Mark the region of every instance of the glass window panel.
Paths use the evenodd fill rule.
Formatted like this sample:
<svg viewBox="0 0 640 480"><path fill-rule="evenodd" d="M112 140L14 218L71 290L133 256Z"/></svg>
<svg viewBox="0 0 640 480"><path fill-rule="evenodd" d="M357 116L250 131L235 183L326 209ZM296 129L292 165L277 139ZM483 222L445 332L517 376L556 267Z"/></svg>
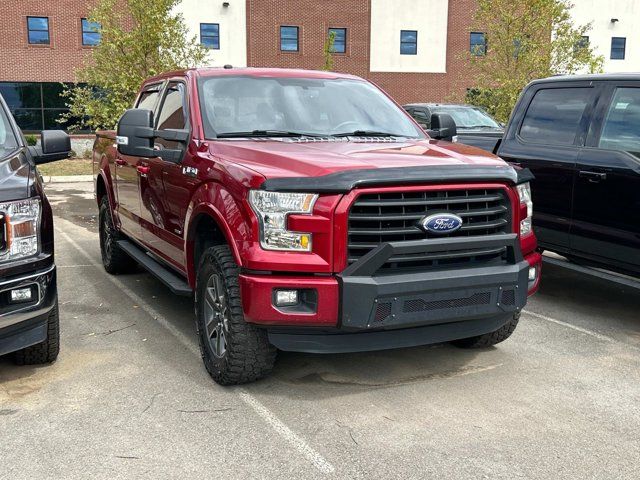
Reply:
<svg viewBox="0 0 640 480"><path fill-rule="evenodd" d="M346 28L329 28L329 34L334 33L334 37L333 52L336 53L346 53Z"/></svg>
<svg viewBox="0 0 640 480"><path fill-rule="evenodd" d="M49 44L50 42L49 35L48 31L29 31L28 37L30 44Z"/></svg>
<svg viewBox="0 0 640 480"><path fill-rule="evenodd" d="M404 55L413 55L417 54L417 31L401 30L401 44L400 53Z"/></svg>
<svg viewBox="0 0 640 480"><path fill-rule="evenodd" d="M21 108L41 108L42 105L41 98L40 84L34 83L9 82L5 83L0 83L0 92L8 105L10 109Z"/></svg>
<svg viewBox="0 0 640 480"><path fill-rule="evenodd" d="M201 25L201 34L206 35L218 35L219 33L219 24L215 24L203 23Z"/></svg>
<svg viewBox="0 0 640 480"><path fill-rule="evenodd" d="M611 50L611 54L610 59L618 59L622 60L625 59L626 41L626 37L612 37Z"/></svg>
<svg viewBox="0 0 640 480"><path fill-rule="evenodd" d="M186 125L186 117L184 108L185 104L185 91L183 83L170 83L167 89L158 119L158 130L175 129L184 129ZM156 143L163 145L166 148L175 149L182 148L179 142L157 139Z"/></svg>
<svg viewBox="0 0 640 480"><path fill-rule="evenodd" d="M486 45L485 34L481 32L470 32L470 50L473 55L478 56L482 56L486 54Z"/></svg>
<svg viewBox="0 0 640 480"><path fill-rule="evenodd" d="M592 101L593 89L585 88L558 88L539 90L535 95L527 111L520 130L520 136L524 139L537 143L560 145L573 145L576 138L585 108Z"/></svg>
<svg viewBox="0 0 640 480"><path fill-rule="evenodd" d="M607 114L599 144L600 148L625 151L640 156L640 88L618 88L615 94Z"/></svg>
<svg viewBox="0 0 640 480"><path fill-rule="evenodd" d="M64 129L65 125L63 126L58 120L63 114L68 112L68 109L46 109L43 111L44 127L45 130L50 129Z"/></svg>
<svg viewBox="0 0 640 480"><path fill-rule="evenodd" d="M282 51L298 51L298 38L299 32L298 27L280 27L280 42Z"/></svg>
<svg viewBox="0 0 640 480"><path fill-rule="evenodd" d="M42 109L17 109L11 111L19 127L25 132L34 132L41 131L43 128Z"/></svg>
<svg viewBox="0 0 640 480"><path fill-rule="evenodd" d="M207 48L218 49L220 48L219 33L219 24L214 24L202 23L200 24L201 40L201 44Z"/></svg>
<svg viewBox="0 0 640 480"><path fill-rule="evenodd" d="M48 17L28 17L27 19L28 25L28 29L34 31L48 31L49 20Z"/></svg>
<svg viewBox="0 0 640 480"><path fill-rule="evenodd" d="M62 95L64 88L64 84L60 83L42 83L42 87L43 103L44 108L66 108L66 99Z"/></svg>

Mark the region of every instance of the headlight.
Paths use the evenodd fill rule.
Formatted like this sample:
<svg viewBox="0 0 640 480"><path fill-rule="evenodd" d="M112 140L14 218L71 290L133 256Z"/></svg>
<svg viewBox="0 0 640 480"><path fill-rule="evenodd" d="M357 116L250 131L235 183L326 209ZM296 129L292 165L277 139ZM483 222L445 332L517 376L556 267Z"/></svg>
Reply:
<svg viewBox="0 0 640 480"><path fill-rule="evenodd" d="M523 184L517 185L517 189L521 205L526 205L526 210L527 214L525 219L521 219L520 226L520 232L521 236L531 233L532 229L533 201L532 203L530 184L529 182Z"/></svg>
<svg viewBox="0 0 640 480"><path fill-rule="evenodd" d="M0 262L11 261L35 255L39 252L39 230L41 206L39 198L19 201L0 203L0 228L3 234L0 246Z"/></svg>
<svg viewBox="0 0 640 480"><path fill-rule="evenodd" d="M311 214L318 195L301 193L288 193L270 192L259 190L251 190L249 196L249 201L257 216L260 224L260 242L263 249L267 250L290 251L311 251L312 245L312 235L308 233L300 233L287 230L287 215L292 214Z"/></svg>

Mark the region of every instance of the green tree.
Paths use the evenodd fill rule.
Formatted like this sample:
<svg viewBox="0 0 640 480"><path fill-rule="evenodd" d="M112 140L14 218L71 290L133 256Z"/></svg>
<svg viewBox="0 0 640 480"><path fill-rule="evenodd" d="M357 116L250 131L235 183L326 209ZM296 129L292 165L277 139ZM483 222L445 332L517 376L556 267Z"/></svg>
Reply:
<svg viewBox="0 0 640 480"><path fill-rule="evenodd" d="M507 121L522 89L532 80L558 74L595 73L602 71L603 57L595 55L593 49L582 40L592 25L574 25L570 13L573 5L566 0L523 0L516 2L512 0L478 0L478 9L474 18L473 30L485 32L487 43L486 55L481 51L471 51L469 55L471 66L470 76L474 81L473 88L469 90L467 101L483 107L501 121Z"/></svg>
<svg viewBox="0 0 640 480"><path fill-rule="evenodd" d="M335 40L336 34L334 31L330 31L326 41L324 45L323 53L324 59L324 64L321 70L329 71L333 70L334 66L334 62L333 55L335 52Z"/></svg>
<svg viewBox="0 0 640 480"><path fill-rule="evenodd" d="M205 61L209 55L207 49L197 43L197 37L189 37L183 17L172 10L181 0L99 0L88 19L101 25L101 43L93 49L82 68L76 71L78 85L68 87L64 93L70 112L60 120L73 122L71 129L83 128L96 129L114 127L122 113L131 106L143 81L152 76L168 71L195 66Z"/></svg>

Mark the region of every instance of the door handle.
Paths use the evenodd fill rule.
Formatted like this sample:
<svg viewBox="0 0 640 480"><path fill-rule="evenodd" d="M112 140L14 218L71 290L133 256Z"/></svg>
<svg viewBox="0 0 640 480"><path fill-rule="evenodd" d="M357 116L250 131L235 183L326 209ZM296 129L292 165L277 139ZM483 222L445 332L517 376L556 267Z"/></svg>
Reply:
<svg viewBox="0 0 640 480"><path fill-rule="evenodd" d="M127 164L127 161L123 159L117 158L115 160L115 164L119 166L123 166Z"/></svg>
<svg viewBox="0 0 640 480"><path fill-rule="evenodd" d="M150 171L150 167L148 166L147 166L139 165L141 166L137 166L136 168L141 177L147 177L147 176Z"/></svg>
<svg viewBox="0 0 640 480"><path fill-rule="evenodd" d="M589 171L579 171L579 177L588 179L589 182L594 183L598 183L607 179L607 175L606 173Z"/></svg>

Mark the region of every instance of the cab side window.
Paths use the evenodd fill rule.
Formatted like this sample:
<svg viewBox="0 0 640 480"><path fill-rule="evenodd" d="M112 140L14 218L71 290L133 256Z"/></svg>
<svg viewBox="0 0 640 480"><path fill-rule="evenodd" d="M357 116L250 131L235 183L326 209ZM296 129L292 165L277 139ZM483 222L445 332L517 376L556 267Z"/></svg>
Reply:
<svg viewBox="0 0 640 480"><path fill-rule="evenodd" d="M427 114L424 110L413 110L411 114L412 114L413 117L418 123L426 128L430 128L430 119Z"/></svg>
<svg viewBox="0 0 640 480"><path fill-rule="evenodd" d="M158 130L185 129L187 124L185 94L185 85L179 82L170 82L167 88L158 118L157 129ZM157 139L156 143L168 149L179 149L183 145L178 142Z"/></svg>
<svg viewBox="0 0 640 480"><path fill-rule="evenodd" d="M161 88L160 84L148 87L141 93L135 108L144 109L155 111L156 106L159 99Z"/></svg>
<svg viewBox="0 0 640 480"><path fill-rule="evenodd" d="M605 149L626 151L640 157L640 88L618 88L614 96L605 120L599 143L599 147Z"/></svg>
<svg viewBox="0 0 640 480"><path fill-rule="evenodd" d="M538 91L531 102L523 120L519 135L523 139L530 142L557 145L573 145L580 128L580 124L586 107L592 102L593 88L556 88L554 89L543 89Z"/></svg>

